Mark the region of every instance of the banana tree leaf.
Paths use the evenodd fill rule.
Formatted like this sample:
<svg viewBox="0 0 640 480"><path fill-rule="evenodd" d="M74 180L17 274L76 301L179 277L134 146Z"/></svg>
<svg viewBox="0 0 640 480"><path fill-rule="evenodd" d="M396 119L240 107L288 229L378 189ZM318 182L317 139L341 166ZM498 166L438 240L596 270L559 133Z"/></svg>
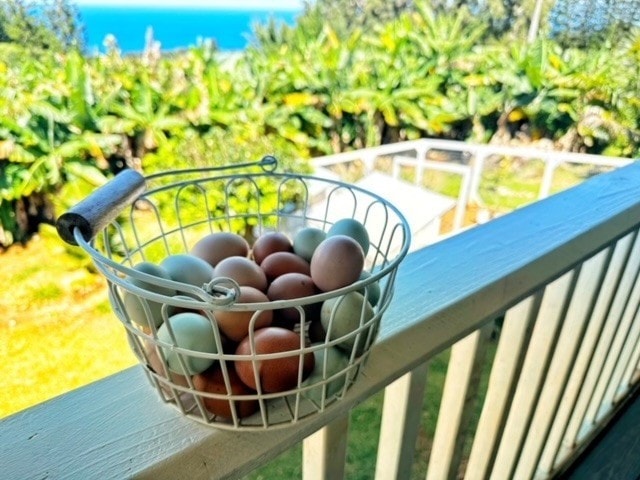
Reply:
<svg viewBox="0 0 640 480"><path fill-rule="evenodd" d="M69 112L64 112L57 108L51 103L44 101L37 101L30 106L29 109L33 115L37 115L52 121L65 124L72 123L74 115Z"/></svg>
<svg viewBox="0 0 640 480"><path fill-rule="evenodd" d="M77 161L68 161L63 164L63 167L65 172L83 180L96 187L100 186L106 183L108 179L97 167Z"/></svg>
<svg viewBox="0 0 640 480"><path fill-rule="evenodd" d="M102 132L108 133L129 134L133 133L137 124L134 120L111 115L98 119L97 123L98 129Z"/></svg>

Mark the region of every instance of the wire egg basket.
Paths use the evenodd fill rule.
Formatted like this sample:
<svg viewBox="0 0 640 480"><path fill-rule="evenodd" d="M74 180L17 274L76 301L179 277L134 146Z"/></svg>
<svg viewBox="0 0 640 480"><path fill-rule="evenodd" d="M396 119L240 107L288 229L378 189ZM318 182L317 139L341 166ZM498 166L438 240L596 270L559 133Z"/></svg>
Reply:
<svg viewBox="0 0 640 480"><path fill-rule="evenodd" d="M409 249L410 230L401 212L382 197L353 185L331 179L291 173L278 173L276 158L268 156L259 161L239 165L170 171L144 177L133 170L126 170L64 214L56 221L60 237L88 252L99 272L106 278L110 305L125 329L130 346L161 399L179 410L183 415L207 425L230 430L262 430L290 425L324 410L344 397L363 367L375 339L383 315L392 299L397 268ZM240 302L244 286L228 276L216 276L214 264L205 281L185 281L178 275L163 276L138 267L142 264L161 265L170 257L191 257L192 248L201 238L221 232L233 233L246 239L250 248L261 236L277 231L292 239L302 228L325 233L344 218L353 219L366 229L369 247L363 249L363 269L356 281L331 291L315 290L305 297ZM243 338L230 339L223 330L222 318L243 320ZM180 274L196 272L188 263ZM195 331L187 341L182 328ZM283 311L295 320L282 323Z"/></svg>

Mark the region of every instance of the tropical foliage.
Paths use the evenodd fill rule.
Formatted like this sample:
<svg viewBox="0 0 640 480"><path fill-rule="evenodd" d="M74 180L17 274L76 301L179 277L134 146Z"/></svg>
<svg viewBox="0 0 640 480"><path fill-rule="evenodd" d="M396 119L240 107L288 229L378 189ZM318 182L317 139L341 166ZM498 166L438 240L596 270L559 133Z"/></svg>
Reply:
<svg viewBox="0 0 640 480"><path fill-rule="evenodd" d="M58 207L125 167L140 168L145 172L244 161L274 152L285 170L306 168L302 158L419 137L436 137L478 141L497 141L549 139L562 149L631 157L640 153L640 36L631 32L615 45L603 43L588 47L567 47L546 38L530 44L511 33L507 42L492 25L463 7L454 11L434 10L423 1L414 1L398 15L390 15L386 22L353 24L340 30L333 28L320 8L309 8L294 27L272 23L255 26L255 42L241 55L228 59L206 43L183 52L161 55L151 49L140 56L122 56L114 41L107 53L89 58L73 48L40 50L35 54L16 43L0 45L0 245L26 240L40 222L52 220Z"/></svg>

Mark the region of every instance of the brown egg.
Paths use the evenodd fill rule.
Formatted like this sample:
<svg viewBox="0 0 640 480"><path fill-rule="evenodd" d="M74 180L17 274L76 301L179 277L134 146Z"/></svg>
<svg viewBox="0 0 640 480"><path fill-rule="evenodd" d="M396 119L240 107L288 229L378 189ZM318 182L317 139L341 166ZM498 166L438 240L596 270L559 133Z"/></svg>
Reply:
<svg viewBox="0 0 640 480"><path fill-rule="evenodd" d="M236 256L247 257L250 249L248 242L240 235L228 232L217 232L205 236L198 241L191 250L190 253L206 261L214 267L222 260L229 257Z"/></svg>
<svg viewBox="0 0 640 480"><path fill-rule="evenodd" d="M311 260L310 267L311 277L318 288L323 291L332 291L349 285L358 280L364 266L364 254L361 246L353 239L344 235L335 235L324 240L316 249Z"/></svg>
<svg viewBox="0 0 640 480"><path fill-rule="evenodd" d="M318 292L310 276L300 273L285 273L274 280L269 287L267 292L267 296L271 301L282 300L288 300L312 296ZM279 326L289 329L293 329L296 323L300 322L300 311L294 307L280 309L274 310L274 322ZM311 305L303 306L306 321L311 321L313 318L318 316L318 309Z"/></svg>
<svg viewBox="0 0 640 480"><path fill-rule="evenodd" d="M214 277L226 277L231 278L237 282L240 286L250 286L264 292L267 287L267 279L265 274L261 268L253 261L245 257L234 256L226 258L219 262L214 271Z"/></svg>
<svg viewBox="0 0 640 480"><path fill-rule="evenodd" d="M219 328L225 336L234 341L238 342L248 335L250 325L252 317L257 313L253 310L243 311L231 311L217 310L215 316ZM262 292L253 287L245 286L240 286L240 295L236 302L237 303L245 304L269 302L269 298ZM264 310L259 313L257 318L254 323L255 330L271 325L273 316L273 310Z"/></svg>
<svg viewBox="0 0 640 480"><path fill-rule="evenodd" d="M242 382L251 388L257 390L256 379L256 372L263 392L268 393L280 392L292 389L298 385L298 381L301 353L295 353L301 349L301 337L296 333L289 330L277 327L268 327L256 331L253 339L256 355L291 351L291 355L286 357L266 360L259 360L235 361L236 371ZM315 358L312 352L307 352L304 356L302 364L303 368L301 381L305 379L313 369ZM236 355L252 355L252 350L249 337L246 337L239 345L236 351ZM254 363L256 368L254 373Z"/></svg>
<svg viewBox="0 0 640 480"><path fill-rule="evenodd" d="M256 393L241 381L234 369L233 365L229 363L227 366L227 370L229 382L229 391L224 380L224 374L221 368L218 364L204 372L193 377L193 382L196 389L203 392L221 395L250 395ZM234 406L237 417L242 418L246 417L256 412L259 408L259 404L258 400L236 400L225 398L215 398L203 396L202 399L206 409L211 413L224 418L229 419L233 418L232 409Z"/></svg>
<svg viewBox="0 0 640 480"><path fill-rule="evenodd" d="M282 275L288 273L301 273L306 275L310 275L310 266L308 262L301 257L291 252L286 252L282 251L272 253L262 260L260 266L265 273L269 282Z"/></svg>
<svg viewBox="0 0 640 480"><path fill-rule="evenodd" d="M266 257L272 253L281 251L292 252L293 248L291 240L283 233L279 232L266 232L256 239L253 245L252 252L252 256L256 263L261 264Z"/></svg>

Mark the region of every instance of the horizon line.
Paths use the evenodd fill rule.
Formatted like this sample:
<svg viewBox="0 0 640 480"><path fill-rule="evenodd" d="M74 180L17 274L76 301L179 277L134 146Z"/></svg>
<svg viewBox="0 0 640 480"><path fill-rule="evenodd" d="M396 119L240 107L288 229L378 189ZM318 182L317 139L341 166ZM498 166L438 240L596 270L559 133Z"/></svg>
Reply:
<svg viewBox="0 0 640 480"><path fill-rule="evenodd" d="M232 4L227 0L194 0L168 1L162 2L154 0L75 0L75 5L80 8L90 6L126 8L138 8L142 7L157 8L195 8L225 10L242 10L246 9L257 10L291 10L289 11L301 10L305 7L303 0L273 0L266 5L264 1L256 0L237 0Z"/></svg>

